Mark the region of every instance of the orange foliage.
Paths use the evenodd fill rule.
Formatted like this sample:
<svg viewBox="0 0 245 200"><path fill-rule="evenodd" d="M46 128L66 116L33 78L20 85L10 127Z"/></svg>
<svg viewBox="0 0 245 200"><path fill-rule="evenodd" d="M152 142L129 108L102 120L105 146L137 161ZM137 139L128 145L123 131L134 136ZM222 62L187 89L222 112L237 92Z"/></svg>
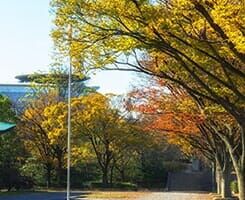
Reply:
<svg viewBox="0 0 245 200"><path fill-rule="evenodd" d="M200 116L196 116L190 115L187 113L176 113L172 112L170 113L166 113L158 115L148 126L147 128L152 130L152 129L169 133L184 134L195 134L199 133L198 124L202 122L202 118Z"/></svg>
<svg viewBox="0 0 245 200"><path fill-rule="evenodd" d="M200 110L191 97L181 90L169 85L162 81L155 80L147 87L140 89L135 90L129 94L129 101L128 106L135 111L141 114L143 119L144 125L144 129L157 132L166 137L170 143L172 143L183 146L184 151L187 151L184 149L190 149L189 147L190 143L184 142L183 144L184 138L189 137L196 136L200 135L200 131L198 126L204 122L205 118Z"/></svg>

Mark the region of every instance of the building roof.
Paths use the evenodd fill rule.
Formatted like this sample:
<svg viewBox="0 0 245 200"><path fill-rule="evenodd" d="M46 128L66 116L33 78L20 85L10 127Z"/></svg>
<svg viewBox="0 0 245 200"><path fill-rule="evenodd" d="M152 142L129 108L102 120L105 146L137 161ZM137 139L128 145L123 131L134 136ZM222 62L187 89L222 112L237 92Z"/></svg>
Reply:
<svg viewBox="0 0 245 200"><path fill-rule="evenodd" d="M0 133L5 132L15 127L16 125L17 124L2 122L0 122Z"/></svg>
<svg viewBox="0 0 245 200"><path fill-rule="evenodd" d="M31 87L31 84L29 83L0 83L0 86L3 87L9 87L7 86L14 87Z"/></svg>
<svg viewBox="0 0 245 200"><path fill-rule="evenodd" d="M44 79L51 78L62 81L64 81L68 80L68 74L40 74L36 73L34 74L29 74L19 75L15 77L17 79L22 83L36 82L37 83L43 83L44 80L45 82L48 81ZM85 81L89 79L88 77L82 77L73 74L72 77L72 81L75 82Z"/></svg>

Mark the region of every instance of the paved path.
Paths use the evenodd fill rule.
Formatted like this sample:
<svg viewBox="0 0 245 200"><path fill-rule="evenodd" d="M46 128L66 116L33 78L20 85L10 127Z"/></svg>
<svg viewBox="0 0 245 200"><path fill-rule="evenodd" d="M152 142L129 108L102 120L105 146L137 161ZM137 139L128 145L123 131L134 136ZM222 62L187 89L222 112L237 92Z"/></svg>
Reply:
<svg viewBox="0 0 245 200"><path fill-rule="evenodd" d="M209 194L205 193L186 192L185 192L154 192L147 195L136 200L211 200L211 196L210 198Z"/></svg>
<svg viewBox="0 0 245 200"><path fill-rule="evenodd" d="M64 192L34 192L36 193L31 193L25 194L25 193L16 195L12 194L14 195L4 196L0 196L0 200L66 200L66 193ZM82 197L87 194L83 192L73 192L71 195L72 199L81 200L79 199L84 200L82 199L87 200ZM81 198L76 198L74 197L78 196Z"/></svg>
<svg viewBox="0 0 245 200"><path fill-rule="evenodd" d="M211 200L210 196L207 194L203 193L199 193L189 192L191 193L183 192L148 192L150 193L142 197L135 200ZM66 193L64 192L51 192L49 193L44 192L40 193L32 193L15 195L7 196L0 196L0 200L65 200L66 198ZM72 197L73 196L72 200L89 200L85 197L87 193L82 192L72 193ZM74 197L79 196L79 199ZM122 200L128 200L126 199L119 199ZM107 199L102 199L105 200Z"/></svg>

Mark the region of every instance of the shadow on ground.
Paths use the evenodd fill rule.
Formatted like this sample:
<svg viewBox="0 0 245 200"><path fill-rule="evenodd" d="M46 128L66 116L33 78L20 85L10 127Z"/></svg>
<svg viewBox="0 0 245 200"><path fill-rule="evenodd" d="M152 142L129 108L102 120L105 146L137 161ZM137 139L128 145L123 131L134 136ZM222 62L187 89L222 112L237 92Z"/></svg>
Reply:
<svg viewBox="0 0 245 200"><path fill-rule="evenodd" d="M17 193L0 193L0 200L66 200L66 192L25 192L21 193L19 192ZM87 195L91 193L88 192L79 191L77 192L73 192L72 191L70 200L86 200Z"/></svg>

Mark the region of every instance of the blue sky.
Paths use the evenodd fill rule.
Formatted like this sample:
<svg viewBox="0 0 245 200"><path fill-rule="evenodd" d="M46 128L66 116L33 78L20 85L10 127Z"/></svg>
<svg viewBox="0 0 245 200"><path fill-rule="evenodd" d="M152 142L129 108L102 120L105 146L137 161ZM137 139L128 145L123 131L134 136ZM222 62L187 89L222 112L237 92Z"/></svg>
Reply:
<svg viewBox="0 0 245 200"><path fill-rule="evenodd" d="M47 71L52 61L51 57L52 51L52 41L49 35L52 27L52 23L49 4L49 0L0 0L0 11L1 15L0 20L1 27L0 36L0 83L15 83L16 81L14 77L17 75L41 71ZM107 93L124 93L130 89L130 84L134 78L132 74L125 72L101 72L96 75L91 77L91 82L88 84L100 86L100 92Z"/></svg>

